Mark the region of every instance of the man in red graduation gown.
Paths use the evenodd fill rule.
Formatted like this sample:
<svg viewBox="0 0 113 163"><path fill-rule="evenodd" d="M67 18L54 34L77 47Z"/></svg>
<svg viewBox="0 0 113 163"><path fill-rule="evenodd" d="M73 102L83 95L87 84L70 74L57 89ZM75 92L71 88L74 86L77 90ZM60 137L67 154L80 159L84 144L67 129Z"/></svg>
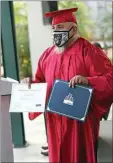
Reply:
<svg viewBox="0 0 113 163"><path fill-rule="evenodd" d="M70 87L74 87L76 84L80 84L89 85L94 88L94 92L92 102L85 122L80 122L66 117L51 113L46 113L47 123L48 144L49 150L49 160L51 163L55 162L56 163L96 163L96 144L98 139L99 133L99 125L101 117L108 111L113 100L113 87L112 82L113 78L112 73L112 66L110 60L107 58L102 50L96 47L89 42L83 38L79 37L78 33L77 22L75 17L72 13L77 11L77 8L72 8L74 9L61 10L49 13L46 13L46 17L53 17L52 23L53 33L53 37L55 45L45 50L39 60L35 78L34 82L38 83L41 82L47 82L48 86L47 93L47 102L55 79L61 79L70 82ZM26 80L29 82L29 79Z"/></svg>

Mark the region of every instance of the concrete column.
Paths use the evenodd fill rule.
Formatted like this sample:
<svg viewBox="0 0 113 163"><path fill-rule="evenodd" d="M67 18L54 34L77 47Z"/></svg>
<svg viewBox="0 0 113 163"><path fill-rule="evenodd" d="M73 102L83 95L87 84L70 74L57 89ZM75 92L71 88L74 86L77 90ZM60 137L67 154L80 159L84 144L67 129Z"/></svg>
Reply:
<svg viewBox="0 0 113 163"><path fill-rule="evenodd" d="M42 10L42 6L41 1L37 1L29 2L28 0L27 4L28 18L29 37L30 47L31 58L32 66L33 77L35 74L36 70L38 61L41 55L46 49L47 48L53 44L52 37L52 30L51 25L43 25L43 19Z"/></svg>

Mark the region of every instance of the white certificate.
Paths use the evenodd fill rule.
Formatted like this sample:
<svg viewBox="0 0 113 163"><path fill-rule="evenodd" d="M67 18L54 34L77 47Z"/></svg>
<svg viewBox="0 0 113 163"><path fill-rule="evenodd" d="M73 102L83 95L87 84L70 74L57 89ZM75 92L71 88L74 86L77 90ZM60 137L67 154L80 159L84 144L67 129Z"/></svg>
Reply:
<svg viewBox="0 0 113 163"><path fill-rule="evenodd" d="M29 84L22 84L24 83L17 84L19 83L14 83L12 86L12 91L11 96L10 107L9 112L44 112L45 108L46 95L47 87L47 83L41 83L35 84L31 84L31 88L29 90L28 85Z"/></svg>

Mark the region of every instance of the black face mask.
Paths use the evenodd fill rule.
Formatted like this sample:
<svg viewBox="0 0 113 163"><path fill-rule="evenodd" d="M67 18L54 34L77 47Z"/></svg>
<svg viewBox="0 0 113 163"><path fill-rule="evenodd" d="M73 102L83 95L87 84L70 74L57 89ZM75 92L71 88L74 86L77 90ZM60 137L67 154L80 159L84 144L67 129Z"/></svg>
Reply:
<svg viewBox="0 0 113 163"><path fill-rule="evenodd" d="M73 28L73 27L68 31L54 31L53 34L53 38L56 46L61 47L67 43L69 39L71 39L74 35L70 37L69 38L69 33Z"/></svg>

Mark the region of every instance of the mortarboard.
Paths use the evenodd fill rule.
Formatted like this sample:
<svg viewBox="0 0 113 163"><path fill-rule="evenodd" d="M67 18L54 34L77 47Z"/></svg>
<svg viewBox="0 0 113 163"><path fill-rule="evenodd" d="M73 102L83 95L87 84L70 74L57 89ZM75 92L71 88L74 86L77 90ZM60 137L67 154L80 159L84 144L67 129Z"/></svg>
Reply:
<svg viewBox="0 0 113 163"><path fill-rule="evenodd" d="M79 9L77 8L70 8L72 9L67 9L55 11L46 13L45 16L49 18L52 17L53 18L52 23L52 25L54 25L67 22L75 22L73 23L77 24L76 18L73 13L74 12L75 12Z"/></svg>

